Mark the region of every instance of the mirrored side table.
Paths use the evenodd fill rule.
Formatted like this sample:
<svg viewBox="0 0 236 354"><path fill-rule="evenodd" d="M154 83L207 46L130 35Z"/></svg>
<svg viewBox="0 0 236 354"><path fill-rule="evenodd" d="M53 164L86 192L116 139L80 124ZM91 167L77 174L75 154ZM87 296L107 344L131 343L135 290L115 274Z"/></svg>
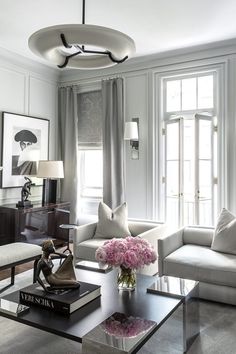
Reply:
<svg viewBox="0 0 236 354"><path fill-rule="evenodd" d="M183 306L183 339L184 353L186 353L199 333L200 329L199 320L199 282L197 281L186 279L169 276L163 276L161 277L157 277L155 281L147 290L148 294L149 293L181 299Z"/></svg>

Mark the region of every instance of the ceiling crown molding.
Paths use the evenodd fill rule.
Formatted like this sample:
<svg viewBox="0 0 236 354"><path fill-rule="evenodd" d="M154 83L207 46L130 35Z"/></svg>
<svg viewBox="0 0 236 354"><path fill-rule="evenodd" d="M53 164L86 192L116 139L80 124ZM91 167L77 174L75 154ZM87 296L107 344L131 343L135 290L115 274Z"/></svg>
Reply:
<svg viewBox="0 0 236 354"><path fill-rule="evenodd" d="M45 76L57 82L60 74L59 70L40 63L38 62L25 57L19 54L14 53L4 48L0 48L0 65L4 66L6 68L14 69L18 69L20 68L27 72L31 71L38 74Z"/></svg>

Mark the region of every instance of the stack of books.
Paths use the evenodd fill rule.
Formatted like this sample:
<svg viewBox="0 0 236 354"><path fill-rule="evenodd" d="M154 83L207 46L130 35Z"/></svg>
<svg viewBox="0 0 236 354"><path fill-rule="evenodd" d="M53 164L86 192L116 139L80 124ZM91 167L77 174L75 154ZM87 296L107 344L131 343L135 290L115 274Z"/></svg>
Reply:
<svg viewBox="0 0 236 354"><path fill-rule="evenodd" d="M101 286L87 283L85 282L80 282L80 287L75 289L66 290L58 294L52 294L46 293L42 287L38 284L34 284L24 288L20 290L20 303L27 305L34 305L42 307L46 309L68 315L80 308L101 295Z"/></svg>

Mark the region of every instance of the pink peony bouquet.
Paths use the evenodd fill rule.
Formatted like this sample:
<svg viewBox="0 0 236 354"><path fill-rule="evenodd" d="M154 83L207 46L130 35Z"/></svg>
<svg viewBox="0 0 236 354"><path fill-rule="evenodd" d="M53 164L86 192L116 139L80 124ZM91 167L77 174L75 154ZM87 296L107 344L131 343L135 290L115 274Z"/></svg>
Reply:
<svg viewBox="0 0 236 354"><path fill-rule="evenodd" d="M110 335L117 337L128 338L135 337L144 332L150 329L155 323L155 322L135 317L130 316L128 317L125 315L120 313L116 313L109 317L108 319L101 323L101 327L102 327L104 331Z"/></svg>
<svg viewBox="0 0 236 354"><path fill-rule="evenodd" d="M97 249L95 256L97 261L104 264L108 264L110 266L117 267L122 266L128 269L136 269L141 268L145 265L148 265L155 262L157 258L157 255L150 243L146 240L142 238L130 236L122 239L114 238L110 240L105 242L102 246Z"/></svg>

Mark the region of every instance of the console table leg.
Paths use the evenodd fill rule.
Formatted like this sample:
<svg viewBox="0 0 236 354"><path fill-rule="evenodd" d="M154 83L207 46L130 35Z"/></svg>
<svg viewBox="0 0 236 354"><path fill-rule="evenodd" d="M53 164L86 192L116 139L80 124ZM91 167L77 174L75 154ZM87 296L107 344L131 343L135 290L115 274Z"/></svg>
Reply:
<svg viewBox="0 0 236 354"><path fill-rule="evenodd" d="M15 267L12 267L11 270L11 285L14 285L15 273Z"/></svg>

